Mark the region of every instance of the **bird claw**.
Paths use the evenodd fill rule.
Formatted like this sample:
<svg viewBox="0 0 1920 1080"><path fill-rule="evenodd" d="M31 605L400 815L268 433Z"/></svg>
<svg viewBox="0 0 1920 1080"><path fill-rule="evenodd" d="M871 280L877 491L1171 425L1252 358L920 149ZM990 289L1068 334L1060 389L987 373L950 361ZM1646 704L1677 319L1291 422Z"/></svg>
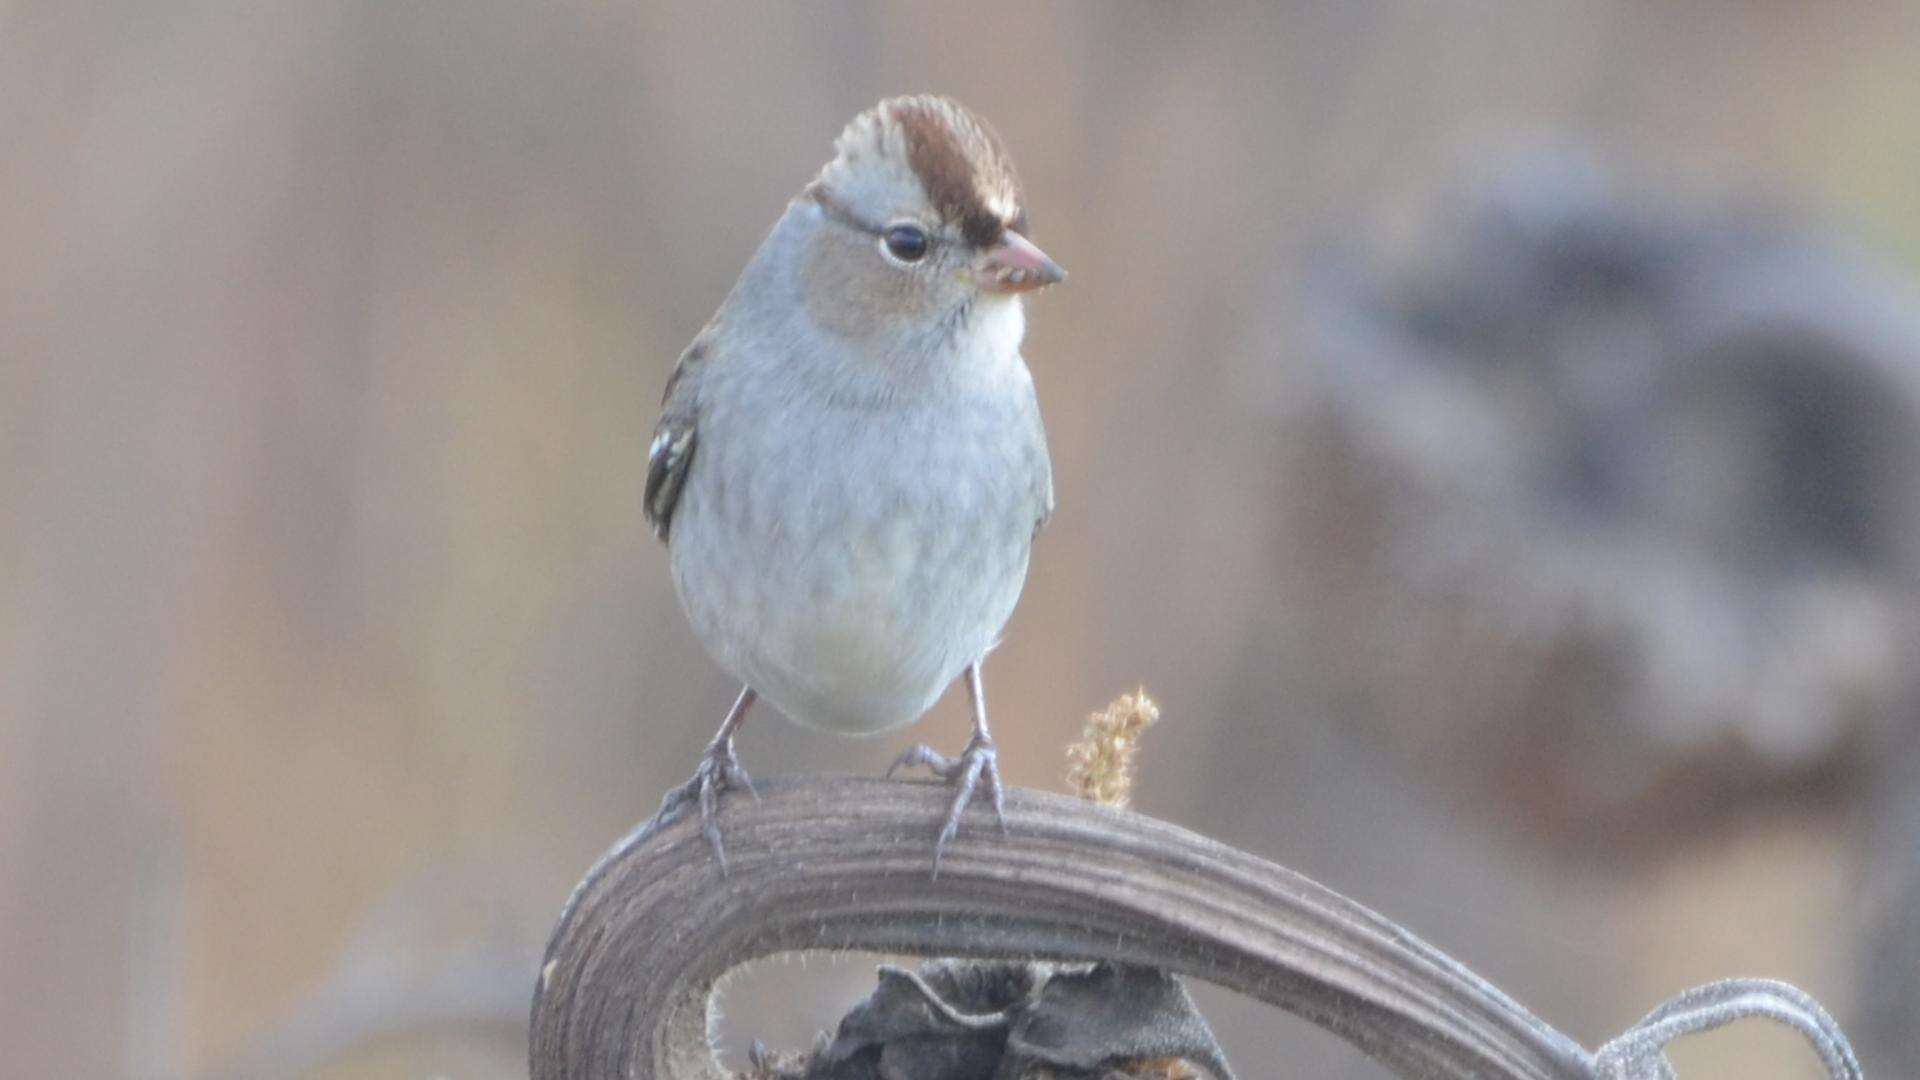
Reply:
<svg viewBox="0 0 1920 1080"><path fill-rule="evenodd" d="M997 764L997 751L992 741L977 734L972 737L959 757L951 759L923 744L911 747L896 758L885 774L890 778L898 769L925 766L936 776L957 789L948 814L934 844L932 876L937 878L944 849L956 835L964 813L976 794L983 779L1000 831L1004 835L1007 830L1004 814L1004 791Z"/></svg>
<svg viewBox="0 0 1920 1080"><path fill-rule="evenodd" d="M728 867L717 819L719 799L727 790L744 790L757 802L759 797L748 774L739 764L730 740L710 745L703 755L691 779L667 792L654 819L663 825L674 821L691 806L698 806L702 833L710 845L723 876L727 874Z"/></svg>

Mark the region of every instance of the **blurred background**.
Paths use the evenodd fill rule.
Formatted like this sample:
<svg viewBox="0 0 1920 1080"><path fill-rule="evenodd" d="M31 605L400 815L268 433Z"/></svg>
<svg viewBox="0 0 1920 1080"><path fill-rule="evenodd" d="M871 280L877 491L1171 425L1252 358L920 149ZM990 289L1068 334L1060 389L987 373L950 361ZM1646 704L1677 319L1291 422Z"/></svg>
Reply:
<svg viewBox="0 0 1920 1080"><path fill-rule="evenodd" d="M1635 2L853 6L596 3L0 3L0 1031L10 1075L103 1078L524 1076L524 1015L540 946L572 882L691 767L735 690L691 637L639 508L646 445L667 370L848 118L887 93L951 92L995 122L1024 172L1037 237L1074 277L1031 303L1027 346L1053 442L1060 511L1038 544L1026 597L986 673L1009 782L1058 789L1083 714L1143 683L1167 715L1148 737L1138 807L1292 866L1402 922L1591 1046L1682 987L1731 974L1791 979L1839 1013L1876 1077L1920 1077L1920 770L1915 619L1920 606L1920 10L1913 5ZM725 1045L802 1043L871 988L870 960L752 972L730 995ZM1310 1027L1207 990L1201 1001L1247 1076L1379 1077L1382 1070ZM767 713L741 739L751 772L877 771L908 742L961 745L965 710L951 696L920 726L866 743L801 732ZM1744 1026L1682 1048L1683 1076L1812 1077L1790 1035Z"/></svg>

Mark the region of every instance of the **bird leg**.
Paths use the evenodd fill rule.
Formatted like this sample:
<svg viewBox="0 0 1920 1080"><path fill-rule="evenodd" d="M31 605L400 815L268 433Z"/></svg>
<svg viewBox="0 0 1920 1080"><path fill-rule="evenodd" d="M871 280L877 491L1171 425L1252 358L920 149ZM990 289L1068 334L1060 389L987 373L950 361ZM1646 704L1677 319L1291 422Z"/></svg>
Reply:
<svg viewBox="0 0 1920 1080"><path fill-rule="evenodd" d="M980 661L976 660L966 668L965 677L972 709L973 729L968 743L957 759L950 759L925 745L917 745L902 753L887 770L888 777L901 768L924 766L957 789L948 814L934 844L933 875L937 876L944 849L956 834L962 817L983 778L1001 831L1005 833L1004 792L997 764L997 753L989 730L980 671Z"/></svg>
<svg viewBox="0 0 1920 1080"><path fill-rule="evenodd" d="M728 871L716 814L720 796L728 789L742 789L757 800L758 796L747 773L738 763L734 748L734 737L758 695L751 687L744 687L716 734L707 747L691 778L665 795L654 821L663 825L675 820L690 806L697 805L700 813L702 833L710 844L723 875Z"/></svg>

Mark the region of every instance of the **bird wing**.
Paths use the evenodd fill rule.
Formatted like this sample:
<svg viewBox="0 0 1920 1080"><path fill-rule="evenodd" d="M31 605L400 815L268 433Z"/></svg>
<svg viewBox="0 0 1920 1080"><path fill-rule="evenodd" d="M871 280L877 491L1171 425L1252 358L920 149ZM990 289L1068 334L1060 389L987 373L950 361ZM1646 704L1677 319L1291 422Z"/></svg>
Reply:
<svg viewBox="0 0 1920 1080"><path fill-rule="evenodd" d="M1037 399L1029 399L1029 407L1032 412L1032 421L1038 460L1037 474L1034 479L1038 506L1032 536L1036 538L1050 521L1056 509L1055 489L1044 424L1041 418Z"/></svg>
<svg viewBox="0 0 1920 1080"><path fill-rule="evenodd" d="M1037 537L1041 531L1050 521L1055 509L1055 491L1049 466L1043 469L1043 480L1044 492L1033 530L1033 536Z"/></svg>
<svg viewBox="0 0 1920 1080"><path fill-rule="evenodd" d="M680 356L663 393L662 412L648 450L648 465L644 491L644 514L655 535L663 542L668 539L672 518L685 483L697 443L696 379L687 378L705 363L710 349L710 328L696 338Z"/></svg>

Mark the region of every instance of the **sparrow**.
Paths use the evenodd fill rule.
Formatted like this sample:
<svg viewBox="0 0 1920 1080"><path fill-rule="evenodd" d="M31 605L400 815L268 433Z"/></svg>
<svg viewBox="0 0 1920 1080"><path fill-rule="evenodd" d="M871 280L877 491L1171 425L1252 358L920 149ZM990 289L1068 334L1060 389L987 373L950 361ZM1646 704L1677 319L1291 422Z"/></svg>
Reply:
<svg viewBox="0 0 1920 1080"><path fill-rule="evenodd" d="M735 754L734 738L760 698L802 726L855 735L880 733L914 722L963 674L971 705L973 733L957 759L916 745L887 770L926 765L955 790L934 846L933 870L982 784L1004 829L1001 784L980 669L1013 611L1026 579L1032 542L1054 508L1050 460L1031 374L1021 355L1024 294L1064 280L1065 271L1032 242L1020 184L1000 137L979 116L944 96L886 99L852 120L834 144L834 157L788 204L720 307L680 357L668 381L648 458L643 511L666 547L676 592L695 634L721 667L744 685L689 781L666 794L657 821L696 808L723 874L727 864L715 813L724 792L753 789Z"/></svg>

